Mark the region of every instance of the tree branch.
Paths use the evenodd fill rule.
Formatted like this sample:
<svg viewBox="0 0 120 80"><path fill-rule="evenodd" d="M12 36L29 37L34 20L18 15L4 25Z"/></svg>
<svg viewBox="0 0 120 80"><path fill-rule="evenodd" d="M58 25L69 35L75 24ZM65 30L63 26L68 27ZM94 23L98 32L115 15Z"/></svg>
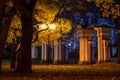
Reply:
<svg viewBox="0 0 120 80"><path fill-rule="evenodd" d="M65 4L67 0L64 0L63 4L62 5L59 9L57 13L58 14L56 14L54 19L51 23L55 21L60 14L61 11Z"/></svg>

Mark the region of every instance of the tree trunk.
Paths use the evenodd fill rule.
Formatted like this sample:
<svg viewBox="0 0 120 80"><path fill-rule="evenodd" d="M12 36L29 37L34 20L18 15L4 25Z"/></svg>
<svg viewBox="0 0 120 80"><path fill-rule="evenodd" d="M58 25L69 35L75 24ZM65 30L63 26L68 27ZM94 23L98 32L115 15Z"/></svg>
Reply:
<svg viewBox="0 0 120 80"><path fill-rule="evenodd" d="M6 28L3 28L1 33L0 34L0 70L1 72L2 60L2 56L5 44L7 37L8 32L10 25L10 23L9 23L4 27Z"/></svg>
<svg viewBox="0 0 120 80"><path fill-rule="evenodd" d="M11 63L11 67L13 70L16 66L16 60L17 54L20 54L20 49L21 45L20 42L18 43L15 41L13 41L12 50Z"/></svg>
<svg viewBox="0 0 120 80"><path fill-rule="evenodd" d="M31 49L32 35L32 29L33 31L32 27L33 29L32 23L31 16L30 16L25 13L23 13L22 16L22 31L21 46L21 54L20 52L17 66L16 72L31 72L32 71L31 68Z"/></svg>
<svg viewBox="0 0 120 80"><path fill-rule="evenodd" d="M0 11L1 9L0 14L0 73L1 71L2 61L2 57L4 46L4 41L3 34L4 36L2 29L3 25L2 27L2 17L5 7L5 5L6 1L4 0L0 0Z"/></svg>
<svg viewBox="0 0 120 80"><path fill-rule="evenodd" d="M25 0L22 0L22 6L21 17L22 27L22 31L21 46L21 52L18 57L19 57L18 60L17 69L16 67L16 72L23 73L27 73L32 72L31 65L31 47L33 32L33 26L32 15L34 8L34 7L36 0L30 0L29 4L28 2L27 4Z"/></svg>
<svg viewBox="0 0 120 80"><path fill-rule="evenodd" d="M17 67L16 72L24 72L22 73L27 72L31 72L32 71L31 68L31 49L32 35L33 26L32 21L32 14L26 11L23 11L22 14L22 19L21 17L22 23L22 31L21 46L21 53L19 55Z"/></svg>
<svg viewBox="0 0 120 80"><path fill-rule="evenodd" d="M11 62L11 68L14 69L15 68L16 58L16 52L14 51L12 51Z"/></svg>
<svg viewBox="0 0 120 80"><path fill-rule="evenodd" d="M8 0L0 0L0 11L1 9L0 14L0 70L1 72L2 61L2 57L3 51L7 37L9 28L10 28L10 26L12 19L16 12L16 10L20 9L19 8L19 5L17 4L19 4L21 0L15 0L13 7L9 8L9 11L6 12L5 10L6 6L6 1Z"/></svg>

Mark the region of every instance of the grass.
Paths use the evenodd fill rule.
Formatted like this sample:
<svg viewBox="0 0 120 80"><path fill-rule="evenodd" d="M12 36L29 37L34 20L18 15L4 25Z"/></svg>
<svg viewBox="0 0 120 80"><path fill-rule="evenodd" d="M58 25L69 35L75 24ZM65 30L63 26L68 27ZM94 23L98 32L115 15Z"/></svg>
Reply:
<svg viewBox="0 0 120 80"><path fill-rule="evenodd" d="M90 65L79 65L75 64L69 65L32 65L33 73L23 74L15 73L11 72L14 70L10 69L10 65L6 64L5 63L2 67L2 72L0 78L0 80L120 80L120 64L118 64L115 62L109 62L107 63L96 64Z"/></svg>

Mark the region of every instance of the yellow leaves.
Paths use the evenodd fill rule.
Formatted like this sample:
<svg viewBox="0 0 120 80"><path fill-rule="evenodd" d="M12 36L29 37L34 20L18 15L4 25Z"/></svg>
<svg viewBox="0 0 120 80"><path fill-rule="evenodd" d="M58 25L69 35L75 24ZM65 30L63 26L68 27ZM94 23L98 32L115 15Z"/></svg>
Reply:
<svg viewBox="0 0 120 80"><path fill-rule="evenodd" d="M72 27L72 22L69 20L64 18L60 18L56 21L60 24L58 24L59 28L59 32L61 30L62 33L66 33L70 31Z"/></svg>
<svg viewBox="0 0 120 80"><path fill-rule="evenodd" d="M54 19L59 10L59 8L60 8L62 4L59 4L62 3L64 1L62 1L59 3L57 2L59 0L38 0L36 5L35 8L34 16L35 18L38 22L42 22L46 24L50 24ZM43 31L39 33L39 37L36 43L35 42L36 46L38 43L39 45L44 43L48 42L48 39L50 43L54 42L56 39L60 38L62 33L66 33L70 31L71 29L71 21L68 20L64 18L60 18L58 19L55 21L54 21L56 25L56 26L55 30L51 30L49 29L45 31ZM62 9L61 11L63 11Z"/></svg>
<svg viewBox="0 0 120 80"><path fill-rule="evenodd" d="M115 5L111 8L111 13L113 16L113 18L118 18L116 17L120 16L120 6L117 4Z"/></svg>
<svg viewBox="0 0 120 80"><path fill-rule="evenodd" d="M21 29L21 21L19 16L15 15L12 20L11 25L11 27L13 27Z"/></svg>
<svg viewBox="0 0 120 80"><path fill-rule="evenodd" d="M11 43L13 38L17 37L21 37L22 33L21 35L21 28L22 30L21 26L21 22L20 18L16 15L15 15L12 20L9 31L8 32L7 42Z"/></svg>
<svg viewBox="0 0 120 80"><path fill-rule="evenodd" d="M67 19L63 18L59 18L54 24L56 25L56 28L54 29L50 29L40 32L38 36L38 40L33 44L36 45L40 45L44 43L47 43L49 40L49 43L57 43L56 40L60 38L62 34L62 33L66 33L70 31L72 27L72 22Z"/></svg>
<svg viewBox="0 0 120 80"><path fill-rule="evenodd" d="M111 13L114 14L116 10L114 10L116 9L112 7L111 9Z"/></svg>
<svg viewBox="0 0 120 80"><path fill-rule="evenodd" d="M109 17L109 11L108 10L104 10L103 15L103 17Z"/></svg>
<svg viewBox="0 0 120 80"><path fill-rule="evenodd" d="M38 22L41 22L48 23L52 22L55 16L58 11L60 6L56 3L54 2L49 2L50 1L44 0L41 0L37 1L37 2L35 6L34 17ZM48 5L48 2L50 3Z"/></svg>
<svg viewBox="0 0 120 80"><path fill-rule="evenodd" d="M109 17L111 14L113 17L114 18L118 18L116 17L120 16L120 5L116 4L115 4L114 0L95 0L95 3L98 8L99 6L99 9L102 13L104 18L105 17Z"/></svg>
<svg viewBox="0 0 120 80"><path fill-rule="evenodd" d="M12 39L16 37L15 36L13 32L9 30L7 40L8 43L12 43L13 42Z"/></svg>

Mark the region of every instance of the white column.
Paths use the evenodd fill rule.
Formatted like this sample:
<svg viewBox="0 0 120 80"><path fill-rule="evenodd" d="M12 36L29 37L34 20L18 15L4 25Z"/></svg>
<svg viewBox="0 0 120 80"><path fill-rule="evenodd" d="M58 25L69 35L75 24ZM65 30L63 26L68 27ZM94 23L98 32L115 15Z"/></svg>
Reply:
<svg viewBox="0 0 120 80"><path fill-rule="evenodd" d="M104 41L104 62L109 61L110 61L110 47L108 46L110 42L111 41L105 40Z"/></svg>
<svg viewBox="0 0 120 80"><path fill-rule="evenodd" d="M103 44L102 35L100 35L103 33L101 33L99 34L98 35L98 62L103 62L104 53L103 55L104 52L103 51Z"/></svg>
<svg viewBox="0 0 120 80"><path fill-rule="evenodd" d="M53 63L55 63L55 65L58 61L58 44L54 45L54 59Z"/></svg>
<svg viewBox="0 0 120 80"><path fill-rule="evenodd" d="M90 63L91 61L91 56L92 58L91 53L91 46L93 46L93 44L89 41L93 41L94 35L94 30L82 29L83 30L79 30L80 44L80 52L79 61L80 65L82 63Z"/></svg>
<svg viewBox="0 0 120 80"><path fill-rule="evenodd" d="M44 46L45 50L44 55L44 61L47 61L47 44L43 44L46 46Z"/></svg>
<svg viewBox="0 0 120 80"><path fill-rule="evenodd" d="M81 30L80 31L80 53L79 60L79 64L84 63L86 63L88 60L88 54L87 56L88 52L88 42L87 44L88 39L87 30L85 29Z"/></svg>
<svg viewBox="0 0 120 80"><path fill-rule="evenodd" d="M107 49L107 44L106 40L103 40L104 52L104 62L108 61L107 60L107 52L108 54Z"/></svg>
<svg viewBox="0 0 120 80"><path fill-rule="evenodd" d="M59 50L58 55L59 53L58 58L60 64L62 61L62 55L63 57L62 52L62 43L60 39L59 42Z"/></svg>
<svg viewBox="0 0 120 80"><path fill-rule="evenodd" d="M93 61L94 63L94 48L93 50L94 44L93 43L95 42L92 41L88 41L88 62L92 63Z"/></svg>
<svg viewBox="0 0 120 80"><path fill-rule="evenodd" d="M46 62L47 60L47 44L45 43L46 44L42 44L42 55L41 53L42 59L41 57L42 62Z"/></svg>
<svg viewBox="0 0 120 80"><path fill-rule="evenodd" d="M88 48L88 36L85 36L84 39L84 61L85 63L89 63L89 58L88 60L89 56L88 51L89 53Z"/></svg>
<svg viewBox="0 0 120 80"><path fill-rule="evenodd" d="M68 62L68 49L66 47L65 54L65 61Z"/></svg>
<svg viewBox="0 0 120 80"><path fill-rule="evenodd" d="M32 52L32 59L39 57L38 56L38 51L34 45L31 50L32 50L31 54Z"/></svg>
<svg viewBox="0 0 120 80"><path fill-rule="evenodd" d="M32 50L31 55L32 53L31 57L32 59L36 58L35 53L36 55L36 50L34 45L31 50Z"/></svg>
<svg viewBox="0 0 120 80"><path fill-rule="evenodd" d="M79 61L82 62L84 61L84 52L83 54L84 47L81 46L85 43L83 43L83 39L84 38L80 37L80 50Z"/></svg>
<svg viewBox="0 0 120 80"><path fill-rule="evenodd" d="M54 49L53 45L50 45L50 60L54 61L53 60L54 56L53 58L54 54L54 50L52 49Z"/></svg>
<svg viewBox="0 0 120 80"><path fill-rule="evenodd" d="M44 59L44 44L42 44L42 48L41 52L42 50L41 57L41 61L45 60Z"/></svg>
<svg viewBox="0 0 120 80"><path fill-rule="evenodd" d="M109 40L110 38L110 34L111 28L107 27L109 28L105 27L96 27L94 28L97 32L98 42L98 64L100 62L104 62L105 61L107 56L107 52L106 41L103 40Z"/></svg>
<svg viewBox="0 0 120 80"><path fill-rule="evenodd" d="M91 62L94 63L94 42L92 40L91 47Z"/></svg>

